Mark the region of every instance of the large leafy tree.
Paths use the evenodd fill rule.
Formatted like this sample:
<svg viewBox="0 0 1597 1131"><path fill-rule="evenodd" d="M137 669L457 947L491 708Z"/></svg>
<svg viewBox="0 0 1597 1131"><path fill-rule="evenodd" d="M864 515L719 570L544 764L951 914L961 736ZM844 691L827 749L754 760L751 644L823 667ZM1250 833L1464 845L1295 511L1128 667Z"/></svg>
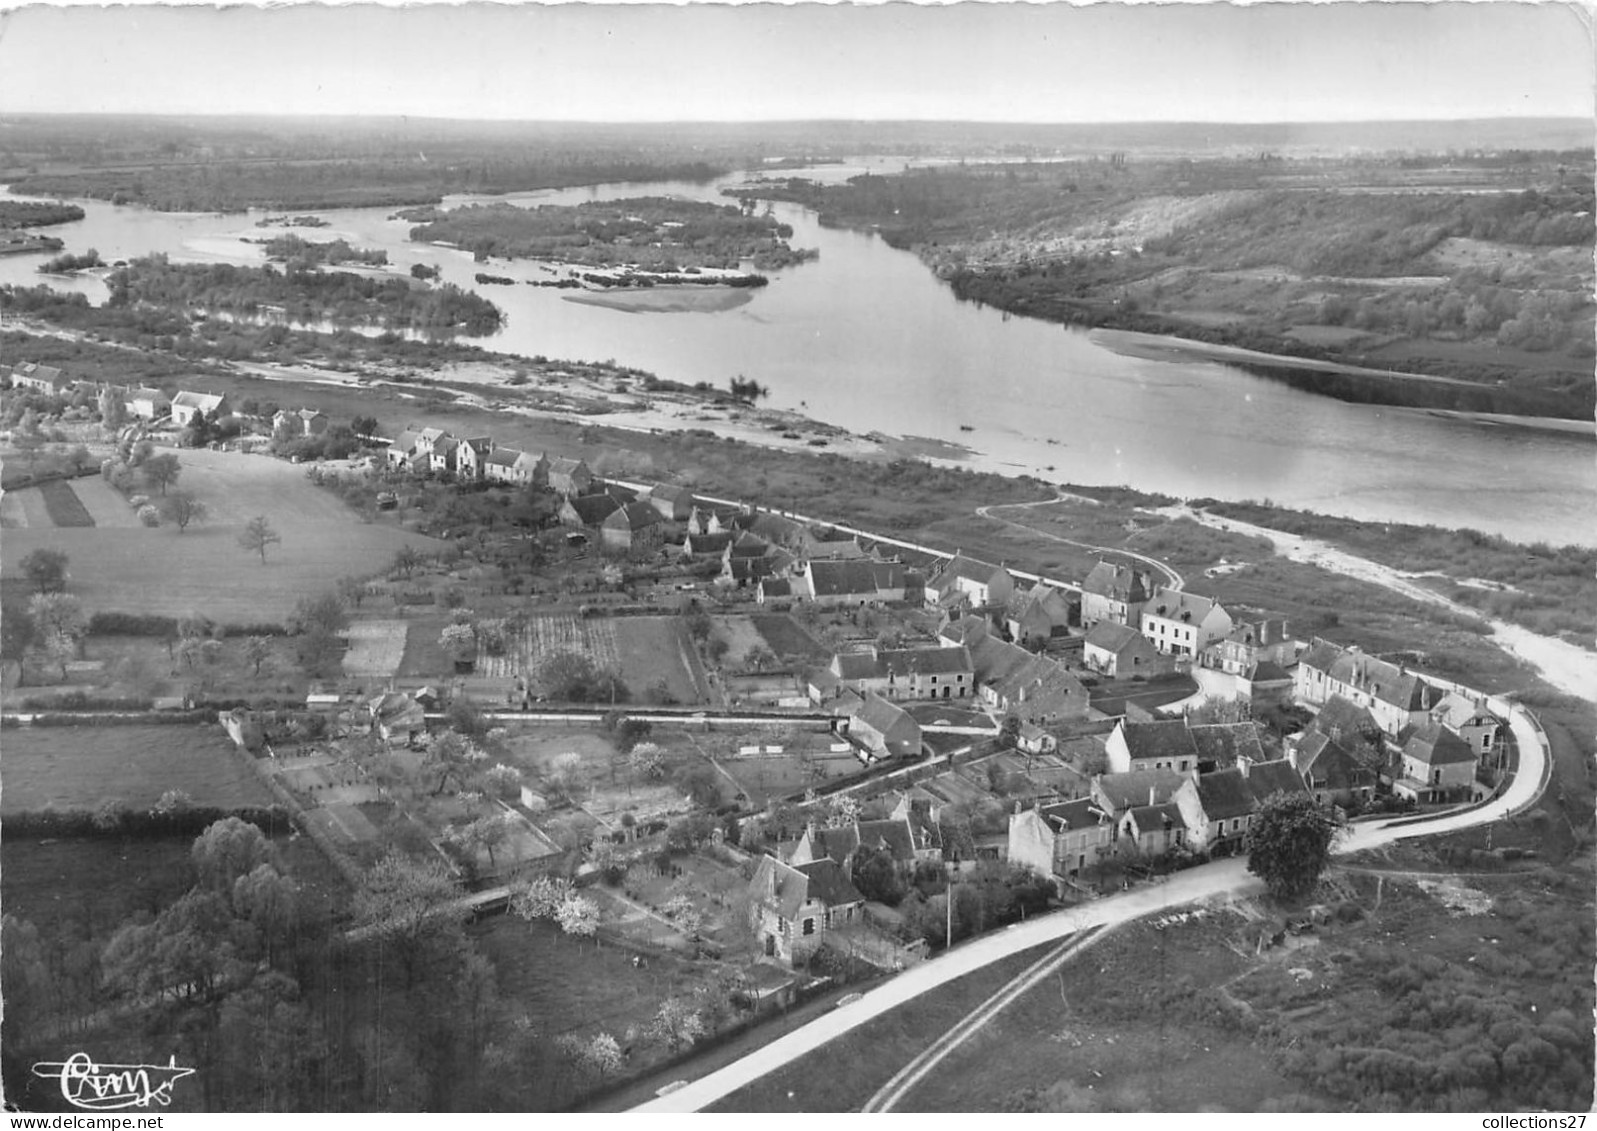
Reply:
<svg viewBox="0 0 1597 1131"><path fill-rule="evenodd" d="M1297 898L1312 890L1329 862L1331 851L1342 825L1341 815L1331 806L1322 804L1306 793L1282 793L1268 796L1247 835L1248 870L1264 880L1272 894L1284 899Z"/></svg>
<svg viewBox="0 0 1597 1131"><path fill-rule="evenodd" d="M266 562L266 550L269 545L281 543L282 537L270 524L267 518L263 515L252 518L238 538L239 546L249 552L258 552L263 566Z"/></svg>
<svg viewBox="0 0 1597 1131"><path fill-rule="evenodd" d="M67 577L68 556L62 551L42 548L34 550L22 559L21 565L24 573L37 588L40 593L58 592L64 588Z"/></svg>

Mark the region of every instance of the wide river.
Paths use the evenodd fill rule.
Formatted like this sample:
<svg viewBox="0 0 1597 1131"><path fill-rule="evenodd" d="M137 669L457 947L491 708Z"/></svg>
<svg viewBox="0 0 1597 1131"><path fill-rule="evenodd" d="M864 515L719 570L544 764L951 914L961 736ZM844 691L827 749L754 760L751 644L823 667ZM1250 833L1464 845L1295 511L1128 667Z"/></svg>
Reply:
<svg viewBox="0 0 1597 1131"><path fill-rule="evenodd" d="M810 211L779 203L775 213L795 228L794 245L819 248L820 259L779 272L743 304L712 312L629 312L567 301L570 290L474 284L479 265L463 252L407 242L407 223L388 219L391 208L319 211L332 227L300 231L308 239L346 238L358 246L383 248L398 270L422 262L440 267L444 279L483 294L507 312L503 330L477 344L524 356L613 361L677 380L724 383L739 373L770 388L769 403L858 431L932 437L969 446L976 467L1082 484L1123 484L1185 497L1258 499L1362 519L1471 527L1521 540L1597 545L1597 444L1589 437L1461 422L1410 410L1347 404L1294 390L1221 364L1129 358L1100 347L1087 333L960 302L914 255L891 248L875 234L823 229ZM156 252L191 261L259 262L260 248L243 242L282 230L255 228L256 216L164 213L80 200L86 219L51 229L75 253L94 247L108 261ZM668 183L613 185L494 198L527 205L664 194L715 201L733 177L712 185ZM0 257L0 283L34 284L41 255ZM523 280L552 277L542 264L494 261L486 270ZM103 301L106 287L95 279L50 280ZM812 169L803 175L834 180L860 170L854 165Z"/></svg>

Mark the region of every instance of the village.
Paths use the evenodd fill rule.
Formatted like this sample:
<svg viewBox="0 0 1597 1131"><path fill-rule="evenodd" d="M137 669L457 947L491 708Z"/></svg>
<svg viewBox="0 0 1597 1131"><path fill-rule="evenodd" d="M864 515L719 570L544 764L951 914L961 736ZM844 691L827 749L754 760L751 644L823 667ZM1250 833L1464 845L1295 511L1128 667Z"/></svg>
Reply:
<svg viewBox="0 0 1597 1131"><path fill-rule="evenodd" d="M1024 916L1243 850L1250 822L1274 793L1304 793L1353 815L1463 805L1492 795L1513 763L1511 731L1480 695L1325 639L1296 640L1283 618L1187 593L1148 561L1102 559L1081 579L1042 578L965 549L941 550L699 494L679 485L600 478L584 460L510 448L415 421L384 440L295 407L254 416L213 393L94 388L80 402L122 402L120 449L193 441L197 417L206 447L305 460L307 446L343 435L343 455L299 470L316 491L341 490L379 521L438 515L441 497L530 512L504 534L431 555L406 547L330 600L340 656L306 683L304 700L222 709L219 717L258 777L353 884L389 852L448 865L469 914L508 910L609 938L639 955L674 954L737 969L751 1009L873 971L900 969L955 941ZM60 370L23 363L9 372L13 389L71 398L77 386ZM168 706L200 706L192 686Z"/></svg>

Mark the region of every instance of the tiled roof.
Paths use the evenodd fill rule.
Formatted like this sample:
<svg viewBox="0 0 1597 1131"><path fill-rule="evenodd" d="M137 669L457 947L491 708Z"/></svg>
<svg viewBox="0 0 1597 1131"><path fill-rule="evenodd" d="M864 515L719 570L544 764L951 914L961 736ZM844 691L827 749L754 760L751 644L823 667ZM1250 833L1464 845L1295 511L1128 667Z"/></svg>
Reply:
<svg viewBox="0 0 1597 1131"><path fill-rule="evenodd" d="M1134 649L1138 641L1145 641L1140 632L1133 628L1110 621L1099 621L1087 634L1084 643L1104 650L1117 656L1130 649Z"/></svg>
<svg viewBox="0 0 1597 1131"><path fill-rule="evenodd" d="M633 531L642 529L661 523L663 519L658 510L646 503L634 502L618 506L605 518L602 525L607 529Z"/></svg>
<svg viewBox="0 0 1597 1131"><path fill-rule="evenodd" d="M1178 804L1167 802L1162 804L1138 806L1129 811L1129 817L1135 826L1139 835L1161 830L1168 827L1181 828L1185 825Z"/></svg>
<svg viewBox="0 0 1597 1131"><path fill-rule="evenodd" d="M869 851L874 850L886 851L896 862L908 862L914 860L917 847L913 831L907 819L857 822L860 849Z"/></svg>
<svg viewBox="0 0 1597 1131"><path fill-rule="evenodd" d="M1308 792L1298 771L1285 758L1272 761L1255 763L1249 766L1247 773L1248 787L1261 805L1265 799L1277 792L1296 793Z"/></svg>
<svg viewBox="0 0 1597 1131"><path fill-rule="evenodd" d="M1191 779L1191 775L1167 769L1100 774L1094 780L1095 788L1117 813L1135 805L1159 804L1171 799L1179 788Z"/></svg>
<svg viewBox="0 0 1597 1131"><path fill-rule="evenodd" d="M988 582L1001 571L1001 567L956 553L953 557L945 562L928 582L929 587L938 588L960 579L983 583Z"/></svg>
<svg viewBox="0 0 1597 1131"><path fill-rule="evenodd" d="M852 883L846 872L832 859L824 859L798 866L794 871L804 878L809 898L817 900L829 907L863 902L864 898Z"/></svg>
<svg viewBox="0 0 1597 1131"><path fill-rule="evenodd" d="M1416 674L1400 666L1368 655L1359 650L1345 650L1333 644L1316 639L1300 663L1325 673L1331 679L1367 692L1377 699L1407 711L1426 710L1440 698L1440 692L1428 685Z"/></svg>
<svg viewBox="0 0 1597 1131"><path fill-rule="evenodd" d="M1190 731L1200 759L1223 765L1235 763L1239 758L1252 762L1262 762L1265 757L1257 726L1251 722L1228 724L1204 724L1192 726Z"/></svg>
<svg viewBox="0 0 1597 1131"><path fill-rule="evenodd" d="M1417 760L1423 765L1432 766L1476 762L1476 757L1472 749L1460 737L1433 721L1417 727L1403 747L1404 754Z"/></svg>
<svg viewBox="0 0 1597 1131"><path fill-rule="evenodd" d="M1123 602L1137 603L1146 600L1148 595L1143 583L1143 575L1129 566L1100 561L1089 573L1082 586L1083 592Z"/></svg>
<svg viewBox="0 0 1597 1131"><path fill-rule="evenodd" d="M853 714L855 720L884 735L907 719L913 724L914 720L902 709L890 701L872 692L867 691ZM914 725L918 732L918 724Z"/></svg>
<svg viewBox="0 0 1597 1131"><path fill-rule="evenodd" d="M583 525L594 526L598 525L621 506L610 496L601 494L588 496L575 496L568 499L567 503L576 514Z"/></svg>
<svg viewBox="0 0 1597 1131"><path fill-rule="evenodd" d="M1181 759L1195 759L1200 754L1191 730L1183 720L1140 722L1121 721L1119 728L1133 762L1148 760L1175 761Z"/></svg>
<svg viewBox="0 0 1597 1131"><path fill-rule="evenodd" d="M1246 675L1247 680L1254 683L1281 681L1288 681L1292 679L1292 675L1274 661L1268 660L1258 661L1251 665Z"/></svg>
<svg viewBox="0 0 1597 1131"><path fill-rule="evenodd" d="M880 588L891 588L891 572L878 573L878 568L885 564L859 560L812 560L807 565L815 596L876 595Z"/></svg>
<svg viewBox="0 0 1597 1131"><path fill-rule="evenodd" d="M1165 587L1157 590L1143 608L1143 615L1160 617L1169 620L1195 624L1201 623L1218 604L1212 599L1183 591Z"/></svg>
<svg viewBox="0 0 1597 1131"><path fill-rule="evenodd" d="M485 457L486 464L498 466L513 467L519 459L526 454L518 449L504 448L497 448Z"/></svg>
<svg viewBox="0 0 1597 1131"><path fill-rule="evenodd" d="M771 599L792 597L793 593L792 583L790 579L784 578L763 578L760 582L760 590L764 597Z"/></svg>
<svg viewBox="0 0 1597 1131"><path fill-rule="evenodd" d="M1251 813L1257 808L1257 801L1247 779L1240 769L1234 767L1200 775L1197 781L1198 796L1204 813L1209 820L1222 820L1240 817Z"/></svg>
<svg viewBox="0 0 1597 1131"><path fill-rule="evenodd" d="M1310 729L1344 739L1374 732L1380 729L1368 709L1341 695L1335 695L1326 701L1309 725Z"/></svg>

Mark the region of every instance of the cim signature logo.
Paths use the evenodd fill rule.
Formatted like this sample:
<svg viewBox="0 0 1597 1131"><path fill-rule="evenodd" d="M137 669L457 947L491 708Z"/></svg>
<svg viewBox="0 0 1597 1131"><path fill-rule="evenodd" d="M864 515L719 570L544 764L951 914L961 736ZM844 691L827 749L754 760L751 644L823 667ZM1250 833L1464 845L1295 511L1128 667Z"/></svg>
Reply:
<svg viewBox="0 0 1597 1131"><path fill-rule="evenodd" d="M115 1064L97 1064L87 1054L79 1052L64 1062L39 1062L31 1069L36 1076L46 1079L59 1079L62 1096L75 1107L88 1110L114 1110L135 1107L148 1107L152 1101L163 1106L170 1105L173 1085L179 1080L194 1073L196 1069L176 1066L173 1056L167 1066Z"/></svg>

